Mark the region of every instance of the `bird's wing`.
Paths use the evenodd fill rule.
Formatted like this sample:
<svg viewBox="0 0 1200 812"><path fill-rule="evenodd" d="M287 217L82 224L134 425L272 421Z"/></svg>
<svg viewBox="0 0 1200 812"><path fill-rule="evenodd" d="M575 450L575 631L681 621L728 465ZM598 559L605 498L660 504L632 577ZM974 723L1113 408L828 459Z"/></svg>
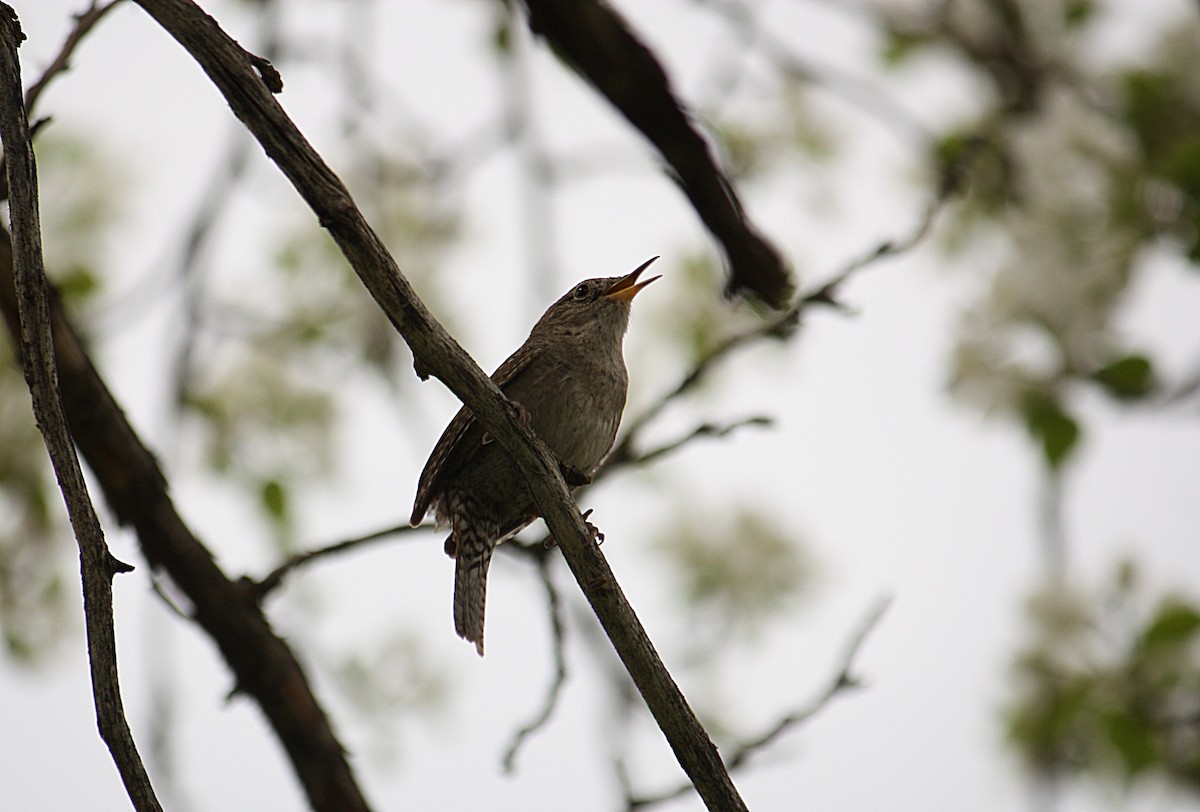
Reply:
<svg viewBox="0 0 1200 812"><path fill-rule="evenodd" d="M443 491L446 481L463 467L469 459L484 446L486 438L484 430L467 407L463 406L451 421L436 444L421 474L410 522L414 527L421 523L433 502ZM502 391L507 391L510 386L542 351L524 346L511 355L496 369L491 378Z"/></svg>

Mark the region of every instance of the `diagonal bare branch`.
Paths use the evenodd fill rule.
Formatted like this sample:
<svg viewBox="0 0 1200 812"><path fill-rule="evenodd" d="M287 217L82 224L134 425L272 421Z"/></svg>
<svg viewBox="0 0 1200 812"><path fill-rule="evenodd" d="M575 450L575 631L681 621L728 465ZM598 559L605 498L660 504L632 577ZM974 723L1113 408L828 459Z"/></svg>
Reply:
<svg viewBox="0 0 1200 812"><path fill-rule="evenodd" d="M272 96L265 67L224 33L215 21L189 0L137 0L200 64L232 108L316 214L373 297L412 349L417 368L442 380L468 407L521 473L580 586L687 775L710 809L739 810L746 809L717 751L656 652L574 504L553 454L540 442L493 383L426 309L354 202L344 185L303 137Z"/></svg>
<svg viewBox="0 0 1200 812"><path fill-rule="evenodd" d="M884 260L898 258L916 249L928 238L941 213L962 187L970 164L987 144L979 139L971 142L958 159L945 167L936 196L927 204L921 216L909 232L901 237L882 241L861 255L847 262L824 282L801 294L795 303L785 311L753 327L730 335L716 344L700 358L674 388L668 391L634 419L625 421L622 436L608 458L608 464L634 459L638 456L635 447L641 432L671 403L692 391L727 357L742 349L768 339L785 340L791 337L800 325L803 314L811 307L822 306L845 309L838 297L842 286L854 276Z"/></svg>
<svg viewBox="0 0 1200 812"><path fill-rule="evenodd" d="M48 307L62 403L74 440L96 478L119 522L135 529L144 554L154 570L164 570L190 602L190 615L211 637L236 676L237 690L255 698L286 750L315 810L365 810L369 808L353 777L346 756L292 651L274 632L241 585L227 578L176 512L157 461L141 441L95 369L83 345L60 306L57 295L52 295ZM7 233L0 231L0 306L11 335L20 335L12 258ZM10 207L14 215L23 210L15 198ZM23 108L18 86L15 107ZM100 585L111 593L111 584L106 580ZM4 77L18 75L5 69Z"/></svg>
<svg viewBox="0 0 1200 812"><path fill-rule="evenodd" d="M13 267L13 293L19 322L20 354L38 428L42 433L78 544L93 695L99 732L109 749L134 808L142 812L161 810L125 717L119 682L112 602L112 577L133 568L112 557L90 498L68 426L58 380L47 283L43 265L35 163L21 85L17 46L25 38L13 9L0 2L0 127L10 199L11 244L5 239L2 247Z"/></svg>
<svg viewBox="0 0 1200 812"><path fill-rule="evenodd" d="M773 418L763 415L757 415L723 424L708 422L702 423L678 438L646 451L635 452L629 443L624 442L605 461L602 468L596 473L593 482L608 475L619 467L633 465L646 465L662 457L672 454L700 437L723 438L740 429L748 426L771 427L774 423Z"/></svg>
<svg viewBox="0 0 1200 812"><path fill-rule="evenodd" d="M531 30L549 43L657 149L672 175L711 234L721 244L728 266L727 292L732 296L746 290L776 310L787 307L794 291L792 276L778 250L757 230L745 212L730 179L716 161L704 137L697 130L690 115L678 99L661 64L616 11L600 0L524 0Z"/></svg>
<svg viewBox="0 0 1200 812"><path fill-rule="evenodd" d="M87 9L74 15L75 25L64 40L59 52L45 69L42 74L27 90L24 98L27 114L32 113L45 88L60 74L70 69L72 56L83 40L105 15L124 0L110 0L106 3L101 3L97 0L91 0Z"/></svg>
<svg viewBox="0 0 1200 812"><path fill-rule="evenodd" d="M727 763L730 770L735 770L743 766L756 754L769 746L786 733L811 719L823 710L838 696L847 690L860 687L861 683L854 671L855 661L867 638L878 625L891 603L890 597L882 597L874 603L846 642L837 670L824 688L805 705L784 715L764 731L728 749ZM692 788L685 784L653 795L635 796L631 793L629 779L622 764L617 777L625 789L627 808L630 812L670 801L687 794Z"/></svg>
<svg viewBox="0 0 1200 812"><path fill-rule="evenodd" d="M405 523L387 527L367 534L334 542L292 555L265 576L257 581L246 578L242 579L249 587L257 602L261 602L268 594L280 586L284 578L296 570L333 555L342 554L366 545L387 539L399 535L407 535L426 528L413 526Z"/></svg>

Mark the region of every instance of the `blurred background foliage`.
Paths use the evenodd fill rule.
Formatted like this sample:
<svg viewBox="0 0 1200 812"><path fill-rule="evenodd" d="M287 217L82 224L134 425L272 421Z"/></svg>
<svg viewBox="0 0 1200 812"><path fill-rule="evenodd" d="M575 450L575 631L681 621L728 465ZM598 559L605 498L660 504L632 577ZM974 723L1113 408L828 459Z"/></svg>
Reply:
<svg viewBox="0 0 1200 812"><path fill-rule="evenodd" d="M1087 0L915 0L844 5L878 36L878 76L899 76L933 60L981 88L971 115L920 137L921 180L933 197L948 166L964 173L965 194L946 205L938 237L946 264L987 280L962 314L947 371L950 395L968 407L1010 422L1029 436L1032 459L1055 482L1066 476L1088 431L1077 406L1084 397L1104 397L1115 410L1197 408L1200 372L1168 369L1118 317L1149 256L1174 256L1181 274L1195 274L1200 254L1200 24L1181 18L1125 62L1097 57L1089 35L1106 14L1106 4ZM177 420L194 431L200 459L213 476L230 480L273 529L280 551L293 548L296 492L335 476L337 432L348 380L371 380L405 413L411 356L309 216L296 215L254 261L253 283L270 296L238 296L246 281L224 284L204 252L188 252L186 362L177 366ZM1052 565L1031 599L1029 637L1014 656L1014 677L1003 715L1008 741L1036 774L1081 776L1126 784L1148 776L1200 791L1200 615L1195 596L1146 594L1130 561L1100 590L1075 587L1069 567ZM414 127L396 126L382 134L347 127L340 150L345 180L426 301L457 330L452 300L435 270L473 229L460 181L495 152L530 149L515 119L455 153ZM735 505L718 518L682 504L678 521L655 544L683 615L708 631L688 661L699 670L730 640L743 640L786 615L811 581L813 567L801 539L755 506ZM72 589L73 555L21 380L5 342L0 377L0 614L9 660L35 664L79 623L65 614L64 590ZM697 110L746 195L839 163L836 125L813 119L807 95L814 84L844 88L759 31L763 52L753 80L714 73ZM51 126L37 137L48 266L79 325L85 328L103 291L102 245L119 218L118 162L82 137ZM450 684L410 638L400 636L357 651L329 653L330 673L363 717L380 723L379 744L393 740L389 718L446 704ZM702 362L729 336L763 323L763 312L719 300L720 275L709 246L681 246L670 272L679 295L655 338L683 368ZM551 194L588 176L578 163L539 153L528 164ZM497 64L522 58L509 42L509 6L478 3L478 14L493 16ZM752 24L756 4L708 1L694 7L726 14L731 30ZM349 122L383 104L362 91L369 81L344 99ZM284 69L313 55L283 51L274 60ZM860 105L887 120L883 103L869 98ZM197 232L201 242L214 238L219 222Z"/></svg>
<svg viewBox="0 0 1200 812"><path fill-rule="evenodd" d="M61 642L68 629L82 630L81 620L68 615L66 596L75 589L74 546L42 440L33 420L29 394L9 340L0 341L0 623L7 653L15 662L36 666ZM39 135L40 195L47 203L41 219L45 233L44 252L47 270L64 301L78 314L81 328L87 325L92 304L101 291L102 268L96 267L108 232L120 218L120 203L111 193L120 165L117 159L83 137L49 129Z"/></svg>
<svg viewBox="0 0 1200 812"><path fill-rule="evenodd" d="M1044 775L1096 775L1121 788L1137 780L1152 778L1200 791L1200 610L1193 596L1166 595L1151 599L1139 583L1136 564L1130 561L1120 564L1109 583L1096 590L1048 588L1033 595L1028 605L1031 638L1014 663L1014 693L1006 710L1008 738L1036 772Z"/></svg>

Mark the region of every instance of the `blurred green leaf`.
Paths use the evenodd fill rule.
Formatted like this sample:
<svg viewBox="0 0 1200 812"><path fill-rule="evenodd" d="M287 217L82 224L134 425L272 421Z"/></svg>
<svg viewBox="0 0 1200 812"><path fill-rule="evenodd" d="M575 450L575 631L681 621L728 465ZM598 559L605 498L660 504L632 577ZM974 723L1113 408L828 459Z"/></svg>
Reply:
<svg viewBox="0 0 1200 812"><path fill-rule="evenodd" d="M288 493L286 487L278 480L272 479L264 482L260 489L260 498L262 506L269 516L277 523L284 523L288 514Z"/></svg>
<svg viewBox="0 0 1200 812"><path fill-rule="evenodd" d="M490 39L490 45L497 54L510 56L512 47L512 14L507 12L502 12L497 17Z"/></svg>
<svg viewBox="0 0 1200 812"><path fill-rule="evenodd" d="M1142 644L1148 648L1159 646L1175 646L1186 642L1193 638L1200 629L1200 614L1194 606L1173 600L1165 602L1142 634Z"/></svg>
<svg viewBox="0 0 1200 812"><path fill-rule="evenodd" d="M922 34L899 30L893 27L888 29L885 34L884 46L881 55L884 64L889 67L894 67L898 66L915 54L918 49L929 42L929 37Z"/></svg>
<svg viewBox="0 0 1200 812"><path fill-rule="evenodd" d="M83 300L96 292L99 287L99 281L92 269L81 265L76 265L65 271L58 272L55 276L55 285L62 296L69 300Z"/></svg>
<svg viewBox="0 0 1200 812"><path fill-rule="evenodd" d="M1159 761L1158 732L1127 708L1117 708L1103 714L1103 727L1108 739L1121 762L1126 778L1133 778L1144 772Z"/></svg>
<svg viewBox="0 0 1200 812"><path fill-rule="evenodd" d="M1143 355L1129 355L1113 361L1092 374L1092 378L1115 398L1123 400L1134 400L1145 396L1153 390L1155 382L1151 361Z"/></svg>
<svg viewBox="0 0 1200 812"><path fill-rule="evenodd" d="M1061 408L1056 398L1042 393L1036 393L1027 397L1023 405L1023 413L1028 431L1034 439L1040 443L1046 463L1053 470L1059 469L1074 449L1079 439L1081 431L1077 422Z"/></svg>
<svg viewBox="0 0 1200 812"><path fill-rule="evenodd" d="M1063 5L1063 15L1068 27L1077 28L1082 26L1094 18L1097 8L1096 4L1091 0L1066 0Z"/></svg>
<svg viewBox="0 0 1200 812"><path fill-rule="evenodd" d="M1186 135L1170 145L1156 167L1158 175L1173 184L1194 200L1200 196L1200 135Z"/></svg>
<svg viewBox="0 0 1200 812"><path fill-rule="evenodd" d="M1126 121L1138 138L1144 156L1152 162L1158 158L1167 135L1163 128L1164 122L1174 120L1177 107L1177 94L1174 82L1169 76L1156 71L1137 69L1124 74L1122 85Z"/></svg>

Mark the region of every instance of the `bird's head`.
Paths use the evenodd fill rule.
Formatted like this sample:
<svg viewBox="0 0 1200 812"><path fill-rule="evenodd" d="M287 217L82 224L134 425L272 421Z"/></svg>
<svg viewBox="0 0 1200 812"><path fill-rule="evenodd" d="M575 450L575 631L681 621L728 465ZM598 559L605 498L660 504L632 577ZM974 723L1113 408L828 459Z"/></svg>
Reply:
<svg viewBox="0 0 1200 812"><path fill-rule="evenodd" d="M572 335L610 328L623 336L627 324L633 298L648 285L660 277L656 276L639 282L639 278L646 268L659 257L653 257L625 276L589 279L577 284L550 307L535 326L534 332L549 332L567 335Z"/></svg>

